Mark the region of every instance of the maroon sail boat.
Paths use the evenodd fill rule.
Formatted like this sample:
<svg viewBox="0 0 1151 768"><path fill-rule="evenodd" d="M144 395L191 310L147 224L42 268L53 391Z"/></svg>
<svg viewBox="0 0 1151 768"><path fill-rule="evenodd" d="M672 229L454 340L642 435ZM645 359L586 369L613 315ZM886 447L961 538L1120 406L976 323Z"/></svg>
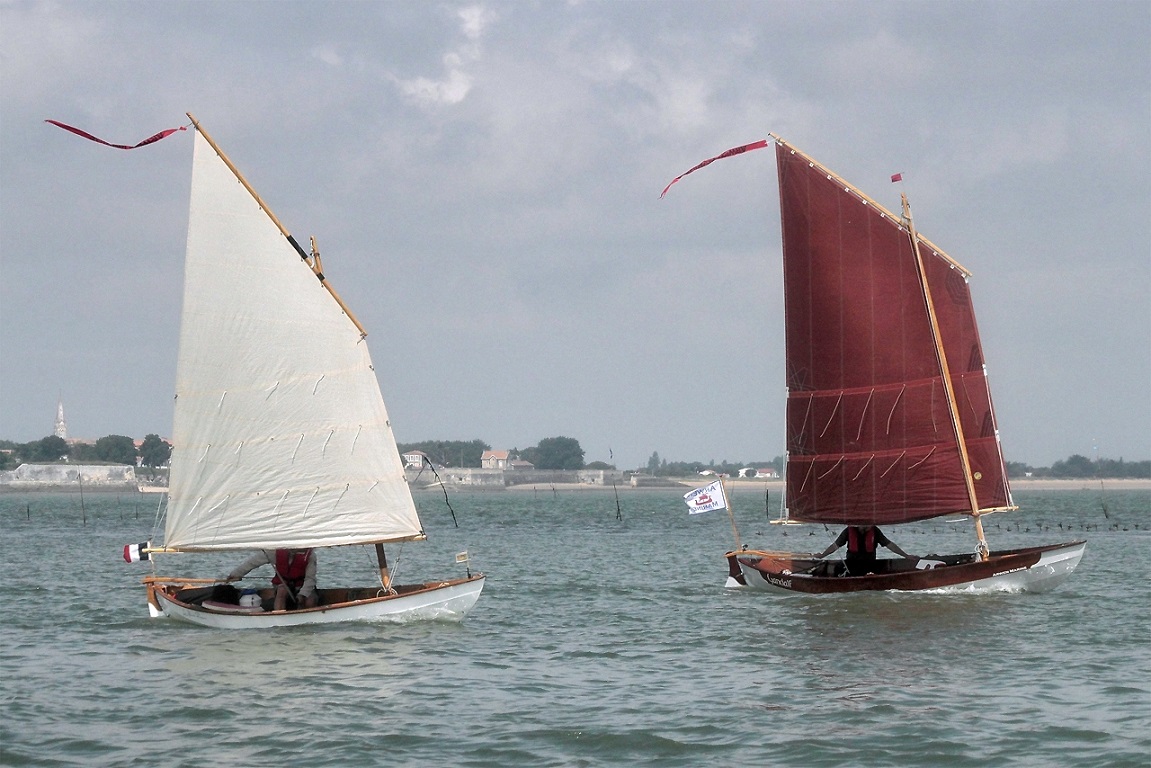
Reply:
<svg viewBox="0 0 1151 768"><path fill-rule="evenodd" d="M977 541L974 553L878 560L866 575L849 575L842 560L828 561L814 555L742 549L728 553L729 585L788 592L827 593L872 590L1049 590L1068 577L1083 556L1085 541L1015 550L990 551L980 521L988 513L1016 508L1010 492L965 268L915 230L905 195L902 216L891 212L774 134L779 181L784 265L787 398L786 506L789 521L858 526L906 523L961 513L972 517Z"/></svg>

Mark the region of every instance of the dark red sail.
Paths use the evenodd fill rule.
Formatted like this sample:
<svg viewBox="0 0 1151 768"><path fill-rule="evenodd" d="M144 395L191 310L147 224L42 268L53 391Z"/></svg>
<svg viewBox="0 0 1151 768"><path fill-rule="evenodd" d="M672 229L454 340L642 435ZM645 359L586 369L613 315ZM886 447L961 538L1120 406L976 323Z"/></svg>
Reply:
<svg viewBox="0 0 1151 768"><path fill-rule="evenodd" d="M965 270L922 237L918 241L943 353L939 354L912 241L905 222L782 141L777 146L783 239L787 350L787 502L791 519L844 524L893 523L925 519L956 512L972 512L965 467L944 382L944 357L948 367L978 509L1004 508L1011 503Z"/></svg>

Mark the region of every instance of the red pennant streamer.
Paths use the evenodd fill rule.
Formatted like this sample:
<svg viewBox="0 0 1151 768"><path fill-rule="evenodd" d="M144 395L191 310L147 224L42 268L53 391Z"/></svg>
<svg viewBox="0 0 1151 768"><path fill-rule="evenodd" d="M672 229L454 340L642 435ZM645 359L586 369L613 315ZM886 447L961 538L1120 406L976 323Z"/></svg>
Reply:
<svg viewBox="0 0 1151 768"><path fill-rule="evenodd" d="M661 200L672 185L684 177L699 169L704 167L717 160L741 154L749 151L763 148L768 145L769 140L762 140L749 144L732 148L714 157L708 159L695 166L674 179L666 186L660 196Z"/></svg>
<svg viewBox="0 0 1151 768"><path fill-rule="evenodd" d="M186 126L164 130L134 145L113 144L90 134L80 129L49 119L45 120L45 121L58 127L95 142L111 147L125 150L129 150L141 147L159 141L176 132L188 130Z"/></svg>

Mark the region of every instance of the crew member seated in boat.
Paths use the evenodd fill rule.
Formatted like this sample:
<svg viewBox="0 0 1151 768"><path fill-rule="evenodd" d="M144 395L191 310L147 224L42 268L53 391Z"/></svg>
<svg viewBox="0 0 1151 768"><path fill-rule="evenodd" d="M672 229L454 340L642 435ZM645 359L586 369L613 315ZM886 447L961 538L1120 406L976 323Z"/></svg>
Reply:
<svg viewBox="0 0 1151 768"><path fill-rule="evenodd" d="M317 558L313 549L290 549L260 550L247 559L230 572L226 578L227 582L241 579L249 572L265 564L272 564L275 570L275 575L272 582L275 587L274 610L279 610L315 607L318 603L316 591L316 572Z"/></svg>
<svg viewBox="0 0 1151 768"><path fill-rule="evenodd" d="M816 557L824 558L845 544L847 545L845 560L848 575L859 576L875 572L877 546L881 545L893 552L905 558L913 557L887 538L877 526L849 526L842 531L835 541Z"/></svg>

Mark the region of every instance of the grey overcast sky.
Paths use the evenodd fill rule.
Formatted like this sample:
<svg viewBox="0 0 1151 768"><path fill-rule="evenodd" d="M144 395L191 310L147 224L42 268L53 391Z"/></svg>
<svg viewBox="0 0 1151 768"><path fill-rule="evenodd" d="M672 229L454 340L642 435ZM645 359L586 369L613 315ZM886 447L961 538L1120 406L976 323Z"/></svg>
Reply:
<svg viewBox="0 0 1151 768"><path fill-rule="evenodd" d="M131 144L196 115L300 242L316 235L329 279L364 323L398 440L481 439L496 448L523 448L560 434L580 440L588 461L612 459L621 469L644 465L654 451L667 460L766 461L784 451L783 317L777 189L773 154L766 150L715 163L657 198L667 181L707 157L776 132L893 209L900 191L888 178L901 171L920 231L968 267L1007 459L1042 465L1073 455L1151 459L1151 2L1129 2L210 2L1 2L0 78L0 438L24 442L50 435L59 398L73 437L170 435L192 142L188 132L130 152L98 146L43 122L58 119L115 143Z"/></svg>

